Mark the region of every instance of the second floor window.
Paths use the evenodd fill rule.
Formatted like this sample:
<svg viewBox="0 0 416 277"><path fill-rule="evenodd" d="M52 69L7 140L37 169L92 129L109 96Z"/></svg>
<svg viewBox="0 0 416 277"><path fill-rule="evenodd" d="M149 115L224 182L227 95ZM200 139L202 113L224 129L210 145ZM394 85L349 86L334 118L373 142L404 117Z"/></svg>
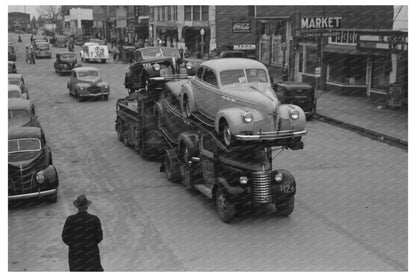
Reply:
<svg viewBox="0 0 416 277"><path fill-rule="evenodd" d="M202 6L202 19L203 21L207 21L209 20L208 16L209 12L208 10L208 6Z"/></svg>
<svg viewBox="0 0 416 277"><path fill-rule="evenodd" d="M192 20L191 15L191 6L185 6L185 19L186 21L190 21Z"/></svg>
<svg viewBox="0 0 416 277"><path fill-rule="evenodd" d="M200 6L193 6L193 21L200 21Z"/></svg>
<svg viewBox="0 0 416 277"><path fill-rule="evenodd" d="M171 12L172 8L172 6L168 6L167 9L167 20L170 21L172 20Z"/></svg>

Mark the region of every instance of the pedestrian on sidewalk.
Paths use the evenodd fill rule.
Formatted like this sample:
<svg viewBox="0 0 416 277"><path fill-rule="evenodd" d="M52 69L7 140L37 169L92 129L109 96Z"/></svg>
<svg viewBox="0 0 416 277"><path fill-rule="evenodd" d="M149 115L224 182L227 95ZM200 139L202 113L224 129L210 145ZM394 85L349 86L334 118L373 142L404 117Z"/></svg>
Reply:
<svg viewBox="0 0 416 277"><path fill-rule="evenodd" d="M73 203L78 210L78 213L68 216L63 227L62 238L63 242L69 246L69 251L68 255L70 271L104 271L104 270L101 264L98 244L103 240L103 234L100 221L98 217L87 212L88 208L92 202L84 195L80 195Z"/></svg>
<svg viewBox="0 0 416 277"><path fill-rule="evenodd" d="M114 61L114 63L117 63L119 55L119 51L117 45L114 49L113 57Z"/></svg>
<svg viewBox="0 0 416 277"><path fill-rule="evenodd" d="M35 64L35 52L33 48L34 47L31 47L30 54L30 59L32 64Z"/></svg>

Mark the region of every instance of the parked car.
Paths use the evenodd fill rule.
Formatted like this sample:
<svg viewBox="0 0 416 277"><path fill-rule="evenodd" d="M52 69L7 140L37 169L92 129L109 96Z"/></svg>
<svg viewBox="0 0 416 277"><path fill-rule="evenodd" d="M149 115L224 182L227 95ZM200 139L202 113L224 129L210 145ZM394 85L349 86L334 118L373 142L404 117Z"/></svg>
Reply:
<svg viewBox="0 0 416 277"><path fill-rule="evenodd" d="M8 71L9 75L11 73L17 73L17 69L16 65L14 61L8 61Z"/></svg>
<svg viewBox="0 0 416 277"><path fill-rule="evenodd" d="M292 104L297 105L301 107L305 113L307 120L310 120L316 113L316 98L314 88L310 85L306 83L294 82L279 82L274 85L275 92L279 100L282 104Z"/></svg>
<svg viewBox="0 0 416 277"><path fill-rule="evenodd" d="M64 36L56 36L54 39L53 46L59 48L63 48L67 47L67 38Z"/></svg>
<svg viewBox="0 0 416 277"><path fill-rule="evenodd" d="M30 100L13 98L8 98L8 122L9 128L14 127L23 127L32 126L40 128L40 124L37 118L34 105L32 104Z"/></svg>
<svg viewBox="0 0 416 277"><path fill-rule="evenodd" d="M28 98L27 94L22 92L19 86L13 84L9 84L8 87L8 98L19 98L28 99Z"/></svg>
<svg viewBox="0 0 416 277"><path fill-rule="evenodd" d="M44 41L35 41L34 45L35 57L36 59L41 58L51 58L51 52L49 43L48 43Z"/></svg>
<svg viewBox="0 0 416 277"><path fill-rule="evenodd" d="M47 143L44 133L41 128L35 127L15 127L8 130L8 197L9 201L37 197L47 197L50 202L57 202L57 196L59 183L58 176L56 169L52 164L52 156L50 148Z"/></svg>
<svg viewBox="0 0 416 277"><path fill-rule="evenodd" d="M72 69L78 67L82 66L83 65L77 63L77 57L75 53L71 52L65 52L61 53L57 53L56 55L56 59L54 63L54 66L55 72L62 76L63 73L71 72Z"/></svg>
<svg viewBox="0 0 416 277"><path fill-rule="evenodd" d="M9 42L8 49L8 60L11 61L16 61L16 54L14 46L10 43Z"/></svg>
<svg viewBox="0 0 416 277"><path fill-rule="evenodd" d="M270 141L287 145L295 141L300 141L302 136L307 133L305 126L306 122L304 112L300 107L293 105L280 105L275 93L272 88L267 68L261 63L252 59L228 58L210 60L202 63L195 76L186 84L182 87L181 98L181 106L185 117L193 117L206 125L214 128L226 146L230 146L239 141Z"/></svg>
<svg viewBox="0 0 416 277"><path fill-rule="evenodd" d="M25 84L24 78L23 78L22 74L17 74L17 73L15 74L8 74L8 83L11 84L17 85L20 88L21 92L27 94L27 98L28 100L29 96L28 90Z"/></svg>
<svg viewBox="0 0 416 277"><path fill-rule="evenodd" d="M169 47L147 47L136 49L134 53L134 61L130 66L128 71L125 76L124 84L130 93L141 88L149 89L150 82L150 78L157 77L174 78L182 75L190 75L192 72L192 64L181 59L178 49Z"/></svg>
<svg viewBox="0 0 416 277"><path fill-rule="evenodd" d="M110 88L108 82L103 82L99 72L97 68L91 67L80 67L72 69L70 78L67 83L67 87L70 94L80 101L87 97L100 97L107 101L110 93Z"/></svg>

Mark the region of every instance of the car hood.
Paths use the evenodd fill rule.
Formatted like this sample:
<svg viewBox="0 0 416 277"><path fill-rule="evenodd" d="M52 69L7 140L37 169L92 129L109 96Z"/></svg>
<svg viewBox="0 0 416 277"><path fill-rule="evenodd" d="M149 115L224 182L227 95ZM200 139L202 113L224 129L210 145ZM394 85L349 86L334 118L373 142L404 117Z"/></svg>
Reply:
<svg viewBox="0 0 416 277"><path fill-rule="evenodd" d="M30 123L30 118L18 118L16 119L8 119L8 128L15 127L23 127Z"/></svg>
<svg viewBox="0 0 416 277"><path fill-rule="evenodd" d="M11 154L14 156L9 156L8 165L9 163L9 168L10 170L10 166L24 169L32 167L34 167L34 165L38 165L36 167L41 164L45 162L44 160L45 156L43 155L41 151L37 152L31 153L21 153Z"/></svg>
<svg viewBox="0 0 416 277"><path fill-rule="evenodd" d="M279 104L279 102L273 90L269 84L238 84L233 86L227 86L222 89L223 94L232 98L236 100L239 105L244 106L249 106L254 108L260 110L270 113L275 112Z"/></svg>
<svg viewBox="0 0 416 277"><path fill-rule="evenodd" d="M84 77L78 78L78 81L80 81L84 83L95 84L96 84L102 81L102 78L100 77L95 77L89 76L91 77Z"/></svg>

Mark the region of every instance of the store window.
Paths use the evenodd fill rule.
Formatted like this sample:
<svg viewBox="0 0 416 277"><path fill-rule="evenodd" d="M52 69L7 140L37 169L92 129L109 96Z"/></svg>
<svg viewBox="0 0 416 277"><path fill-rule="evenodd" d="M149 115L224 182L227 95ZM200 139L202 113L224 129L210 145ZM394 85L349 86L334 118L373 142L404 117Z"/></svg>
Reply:
<svg viewBox="0 0 416 277"><path fill-rule="evenodd" d="M162 15L161 20L164 21L166 20L165 13L166 7L164 6L161 7L162 13Z"/></svg>
<svg viewBox="0 0 416 277"><path fill-rule="evenodd" d="M172 20L172 13L171 12L172 8L173 7L169 6L167 8L167 20L170 21Z"/></svg>
<svg viewBox="0 0 416 277"><path fill-rule="evenodd" d="M372 65L371 82L371 88L374 89L387 90L389 86L389 77L388 62L385 57L380 57L378 58L374 58Z"/></svg>
<svg viewBox="0 0 416 277"><path fill-rule="evenodd" d="M185 13L185 19L186 21L190 21L192 20L191 15L191 6L186 6L184 7Z"/></svg>
<svg viewBox="0 0 416 277"><path fill-rule="evenodd" d="M200 21L200 6L194 6L192 7L193 9L193 21Z"/></svg>
<svg viewBox="0 0 416 277"><path fill-rule="evenodd" d="M259 57L262 62L267 62L271 61L271 63L276 65L283 66L284 58L284 52L282 48L282 44L286 41L286 21L280 20L273 20L263 24L262 33L259 44Z"/></svg>
<svg viewBox="0 0 416 277"><path fill-rule="evenodd" d="M328 60L327 64L329 69L327 78L328 82L338 83L352 85L365 85L366 79L366 71L367 63L366 58L363 58L363 56L355 55L328 54L327 54L328 56Z"/></svg>
<svg viewBox="0 0 416 277"><path fill-rule="evenodd" d="M309 74L315 74L315 68L320 67L320 63L319 54L318 48L314 46L305 45L306 50L304 59L305 65L303 72Z"/></svg>

